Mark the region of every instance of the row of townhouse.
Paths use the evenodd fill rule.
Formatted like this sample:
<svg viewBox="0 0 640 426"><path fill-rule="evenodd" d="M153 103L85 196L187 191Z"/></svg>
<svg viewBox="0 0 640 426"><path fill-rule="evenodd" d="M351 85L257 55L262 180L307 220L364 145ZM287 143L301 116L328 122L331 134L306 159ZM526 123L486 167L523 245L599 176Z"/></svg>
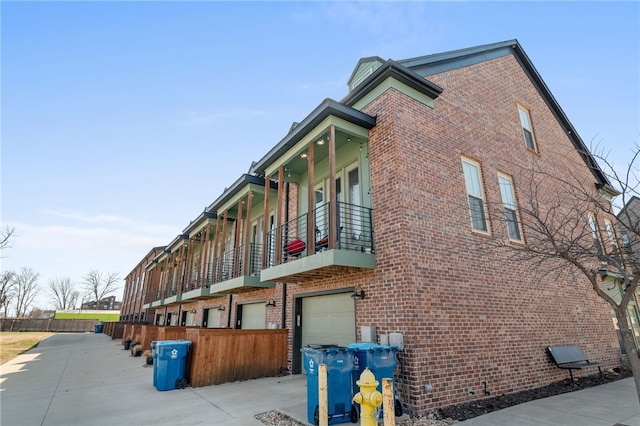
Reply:
<svg viewBox="0 0 640 426"><path fill-rule="evenodd" d="M531 180L525 171L534 162L558 174L569 173L591 183L594 191L614 191L516 39L509 41L398 61L369 57L360 59L348 82L349 92L342 101L324 100L207 208L166 246L152 248L126 278L122 320L153 324L241 328L287 328L288 334L290 373L304 373L300 348L312 343L346 344L357 341L387 341L389 334L402 333L404 349L399 352L398 398L416 414L482 396L482 386L496 394L536 387L566 377L548 359L543 348L549 345L578 344L591 356L609 366L619 365L620 349L608 306L589 289L589 284L563 267L543 277L512 259L481 249L482 243L501 238L514 245L527 244L527 235L519 214L519 202ZM505 206L500 218L486 206L491 203Z"/></svg>

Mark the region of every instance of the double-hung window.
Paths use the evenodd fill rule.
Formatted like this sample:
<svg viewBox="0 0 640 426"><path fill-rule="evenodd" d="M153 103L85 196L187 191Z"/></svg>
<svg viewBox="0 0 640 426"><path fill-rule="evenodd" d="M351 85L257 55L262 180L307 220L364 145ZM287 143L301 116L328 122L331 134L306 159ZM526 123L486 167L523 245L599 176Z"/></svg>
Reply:
<svg viewBox="0 0 640 426"><path fill-rule="evenodd" d="M468 159L462 159L463 170L470 212L472 228L478 231L489 232L484 200L483 190L481 180L480 166L478 163Z"/></svg>
<svg viewBox="0 0 640 426"><path fill-rule="evenodd" d="M523 107L519 105L518 109L520 120L526 146L531 150L536 151L536 145L533 133L529 111Z"/></svg>
<svg viewBox="0 0 640 426"><path fill-rule="evenodd" d="M614 229L613 230L613 225L611 221L607 219L605 219L605 228L611 245L614 253L617 253L618 247L617 241Z"/></svg>
<svg viewBox="0 0 640 426"><path fill-rule="evenodd" d="M587 217L588 221L595 247L597 251L597 254L602 254L602 244L601 244L598 230L597 223L595 216L592 212L587 212Z"/></svg>
<svg viewBox="0 0 640 426"><path fill-rule="evenodd" d="M521 241L522 237L519 220L518 219L517 207L515 197L512 179L506 175L498 174L498 178L502 201L504 209L507 228L510 239Z"/></svg>

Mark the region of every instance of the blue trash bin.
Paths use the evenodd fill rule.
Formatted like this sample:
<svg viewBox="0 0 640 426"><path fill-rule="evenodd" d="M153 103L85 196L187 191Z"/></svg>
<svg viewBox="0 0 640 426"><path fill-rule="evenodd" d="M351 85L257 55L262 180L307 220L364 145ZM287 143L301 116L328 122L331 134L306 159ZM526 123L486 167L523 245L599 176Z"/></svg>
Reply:
<svg viewBox="0 0 640 426"><path fill-rule="evenodd" d="M151 344L151 350L153 361L153 386L156 387L157 383L157 370L155 366L157 363L157 355L156 351L157 341L152 341Z"/></svg>
<svg viewBox="0 0 640 426"><path fill-rule="evenodd" d="M394 371L396 367L396 356L397 347L372 343L351 343L346 347L354 351L354 367L352 375L352 380L355 392L359 389L356 384L365 368L369 368L379 383L377 390L382 393L382 379L387 378L394 379ZM403 413L402 405L396 396L395 383L393 384L395 416L401 416ZM383 418L383 412L381 407L379 416Z"/></svg>
<svg viewBox="0 0 640 426"><path fill-rule="evenodd" d="M154 385L158 391L162 391L185 388L187 384L185 373L186 369L186 363L188 351L191 341L183 340L167 340L165 341L157 341L155 347L155 355L153 367L154 369Z"/></svg>
<svg viewBox="0 0 640 426"><path fill-rule="evenodd" d="M94 330L95 334L99 334L102 333L103 329L103 324L96 324L94 328Z"/></svg>
<svg viewBox="0 0 640 426"><path fill-rule="evenodd" d="M309 423L316 425L319 423L319 393L318 389L319 379L318 369L320 364L325 364L327 368L328 414L330 424L351 422L355 423L358 419L358 411L352 402L353 392L351 376L354 364L353 350L335 345L309 345L302 348L304 368L307 374L307 414Z"/></svg>

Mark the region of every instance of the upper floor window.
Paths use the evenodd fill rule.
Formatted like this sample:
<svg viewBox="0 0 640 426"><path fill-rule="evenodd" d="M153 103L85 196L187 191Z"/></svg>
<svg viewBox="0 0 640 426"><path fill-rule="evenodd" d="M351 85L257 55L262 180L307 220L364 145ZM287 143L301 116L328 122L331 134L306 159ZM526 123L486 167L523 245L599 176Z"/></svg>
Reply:
<svg viewBox="0 0 640 426"><path fill-rule="evenodd" d="M524 137L525 143L528 148L532 150L536 151L536 145L533 133L529 111L523 107L519 105L518 107L519 115Z"/></svg>
<svg viewBox="0 0 640 426"><path fill-rule="evenodd" d="M463 169L471 219L472 229L479 231L488 232L488 223L487 223L483 191L481 180L480 165L476 162L467 159L463 159Z"/></svg>
<svg viewBox="0 0 640 426"><path fill-rule="evenodd" d="M522 240L520 225L518 218L517 209L512 179L505 175L499 174L498 177L502 201L505 213L505 217L509 238L515 240Z"/></svg>
<svg viewBox="0 0 640 426"><path fill-rule="evenodd" d="M618 247L616 238L612 222L609 220L605 219L605 227L609 240L610 243L615 252L616 251Z"/></svg>
<svg viewBox="0 0 640 426"><path fill-rule="evenodd" d="M631 244L629 235L627 232L623 232L621 236L621 239L623 247L627 253L631 253Z"/></svg>
<svg viewBox="0 0 640 426"><path fill-rule="evenodd" d="M592 212L587 212L587 215L589 226L590 227L594 243L598 254L602 254L602 247L598 231L596 219Z"/></svg>

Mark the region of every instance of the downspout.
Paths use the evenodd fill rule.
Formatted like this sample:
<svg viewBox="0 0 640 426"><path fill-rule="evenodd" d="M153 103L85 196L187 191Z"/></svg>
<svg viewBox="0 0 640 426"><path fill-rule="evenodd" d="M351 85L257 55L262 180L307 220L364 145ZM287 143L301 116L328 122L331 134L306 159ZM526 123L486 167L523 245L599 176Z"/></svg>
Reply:
<svg viewBox="0 0 640 426"><path fill-rule="evenodd" d="M232 301L233 295L231 294L228 295L227 310L227 328L231 328L231 313Z"/></svg>

